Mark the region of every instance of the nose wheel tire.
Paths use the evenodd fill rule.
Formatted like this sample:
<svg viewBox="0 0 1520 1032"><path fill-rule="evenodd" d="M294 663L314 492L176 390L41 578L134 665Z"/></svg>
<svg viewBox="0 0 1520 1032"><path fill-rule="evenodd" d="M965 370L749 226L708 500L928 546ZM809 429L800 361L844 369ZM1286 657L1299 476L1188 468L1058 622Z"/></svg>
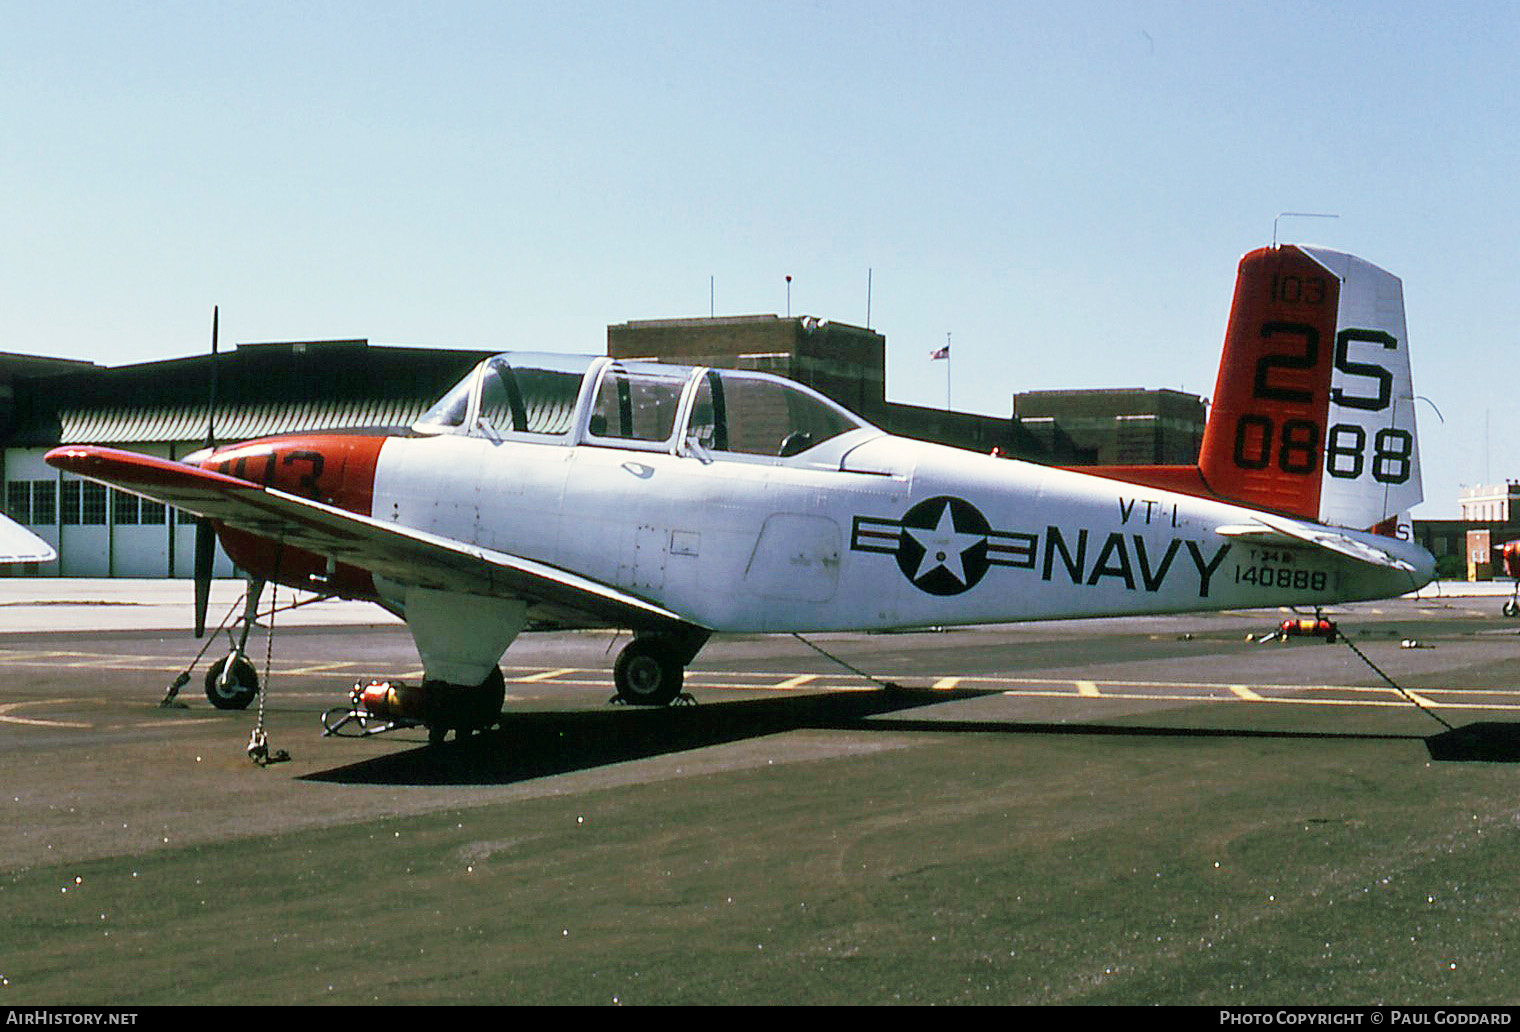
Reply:
<svg viewBox="0 0 1520 1032"><path fill-rule="evenodd" d="M215 708L226 710L245 710L257 696L259 680L255 668L246 658L234 654L223 658L214 664L207 673L204 683L207 698Z"/></svg>
<svg viewBox="0 0 1520 1032"><path fill-rule="evenodd" d="M639 638L627 645L619 654L614 666L614 680L619 699L627 704L646 706L666 706L675 701L680 694L684 679L684 666L676 656L672 645L655 638Z"/></svg>

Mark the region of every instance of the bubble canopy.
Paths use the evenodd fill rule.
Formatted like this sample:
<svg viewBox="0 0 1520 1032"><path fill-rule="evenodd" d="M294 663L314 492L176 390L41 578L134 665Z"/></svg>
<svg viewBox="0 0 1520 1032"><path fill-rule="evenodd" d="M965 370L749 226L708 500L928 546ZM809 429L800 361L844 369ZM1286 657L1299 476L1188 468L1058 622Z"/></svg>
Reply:
<svg viewBox="0 0 1520 1032"><path fill-rule="evenodd" d="M419 434L460 434L498 441L518 439L538 442L677 451L706 455L786 458L801 456L820 445L854 431L876 429L832 401L795 382L762 373L544 353L505 353L486 359L443 396L412 428Z"/></svg>

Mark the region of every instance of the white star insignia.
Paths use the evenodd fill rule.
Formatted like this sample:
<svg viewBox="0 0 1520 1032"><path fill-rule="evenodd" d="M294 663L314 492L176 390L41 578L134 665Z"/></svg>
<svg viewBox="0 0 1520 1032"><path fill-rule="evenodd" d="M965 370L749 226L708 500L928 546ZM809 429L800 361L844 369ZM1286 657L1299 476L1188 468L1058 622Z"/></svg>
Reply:
<svg viewBox="0 0 1520 1032"><path fill-rule="evenodd" d="M916 582L937 568L943 568L962 585L967 583L963 559L964 553L985 540L985 535L959 532L953 522L950 504L947 500L934 529L904 526L903 529L925 552L912 579Z"/></svg>

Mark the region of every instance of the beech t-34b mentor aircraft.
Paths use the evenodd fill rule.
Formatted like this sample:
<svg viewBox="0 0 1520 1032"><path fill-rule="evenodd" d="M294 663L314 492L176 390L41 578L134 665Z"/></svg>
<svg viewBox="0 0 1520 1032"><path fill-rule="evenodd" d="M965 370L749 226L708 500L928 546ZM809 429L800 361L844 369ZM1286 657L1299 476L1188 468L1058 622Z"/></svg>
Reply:
<svg viewBox="0 0 1520 1032"><path fill-rule="evenodd" d="M1367 530L1418 499L1419 481L1398 280L1348 256L1285 247L1246 256L1202 470L1105 470L1102 476L1029 464L891 436L802 385L757 373L544 354L502 354L483 362L406 432L289 435L216 448L181 463L99 447L61 447L47 457L55 466L213 519L226 551L251 577L376 602L405 620L423 661L423 686L375 693L371 713L425 724L436 739L496 723L503 702L502 653L524 628L617 627L634 631L614 663L617 692L628 703L663 706L678 697L685 669L712 633L863 630L1327 603L1395 596L1428 583L1435 563L1421 547ZM248 704L234 690L218 704Z"/></svg>

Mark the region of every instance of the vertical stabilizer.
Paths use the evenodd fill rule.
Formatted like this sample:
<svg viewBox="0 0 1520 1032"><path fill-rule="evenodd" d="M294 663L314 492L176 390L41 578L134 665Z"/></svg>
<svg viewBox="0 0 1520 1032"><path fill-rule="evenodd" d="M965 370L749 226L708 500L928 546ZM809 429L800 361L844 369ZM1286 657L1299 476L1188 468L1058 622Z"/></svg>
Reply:
<svg viewBox="0 0 1520 1032"><path fill-rule="evenodd" d="M1407 511L1423 498L1400 279L1352 255L1322 249L1285 246L1255 250L1242 259L1216 388L1198 468L1211 493L1236 502L1322 522L1367 529Z"/></svg>
<svg viewBox="0 0 1520 1032"><path fill-rule="evenodd" d="M1401 279L1352 255L1315 248L1303 249L1341 279L1341 300L1338 321L1319 521L1363 529L1407 513L1423 499L1415 407Z"/></svg>

